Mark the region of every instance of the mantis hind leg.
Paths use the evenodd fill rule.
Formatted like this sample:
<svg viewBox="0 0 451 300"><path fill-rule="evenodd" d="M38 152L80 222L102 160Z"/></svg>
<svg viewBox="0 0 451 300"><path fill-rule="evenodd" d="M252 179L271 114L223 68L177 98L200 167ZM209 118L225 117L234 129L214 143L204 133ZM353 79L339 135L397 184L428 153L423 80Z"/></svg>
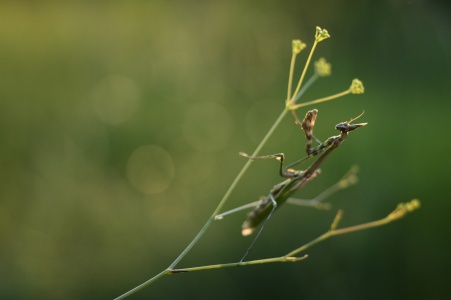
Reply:
<svg viewBox="0 0 451 300"><path fill-rule="evenodd" d="M273 207L271 211L260 229L254 239L250 246L247 250L242 258L241 257L240 263L242 262L249 253L254 245L256 241L262 232L265 226L271 217L273 213L277 207L277 203L274 198L272 194L269 194L269 197L272 203Z"/></svg>

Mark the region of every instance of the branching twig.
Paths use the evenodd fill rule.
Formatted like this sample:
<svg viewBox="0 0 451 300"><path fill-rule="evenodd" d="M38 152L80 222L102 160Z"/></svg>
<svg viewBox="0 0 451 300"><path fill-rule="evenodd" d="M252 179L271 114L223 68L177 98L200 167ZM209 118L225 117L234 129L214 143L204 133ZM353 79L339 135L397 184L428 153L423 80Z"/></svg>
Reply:
<svg viewBox="0 0 451 300"><path fill-rule="evenodd" d="M417 198L407 203L400 203L395 210L387 216L381 219L374 221L353 226L336 229L342 217L342 210L338 211L333 221L329 230L315 239L283 256L265 259L255 260L242 262L219 264L179 269L167 270L166 274L174 274L197 271L216 269L229 267L248 266L257 264L261 264L281 262L297 262L306 259L309 255L304 255L298 258L296 255L306 250L314 245L334 236L355 232L388 224L403 217L408 213L412 212L420 207L420 202Z"/></svg>

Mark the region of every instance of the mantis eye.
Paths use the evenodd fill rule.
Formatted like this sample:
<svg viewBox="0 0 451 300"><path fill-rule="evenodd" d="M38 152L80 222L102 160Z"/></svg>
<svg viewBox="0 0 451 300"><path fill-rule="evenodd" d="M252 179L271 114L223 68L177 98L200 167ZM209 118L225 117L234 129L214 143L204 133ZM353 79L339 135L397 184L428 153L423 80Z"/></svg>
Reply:
<svg viewBox="0 0 451 300"><path fill-rule="evenodd" d="M335 128L338 130L344 132L342 131L347 131L348 129L348 124L346 122L342 122L342 123L337 124Z"/></svg>

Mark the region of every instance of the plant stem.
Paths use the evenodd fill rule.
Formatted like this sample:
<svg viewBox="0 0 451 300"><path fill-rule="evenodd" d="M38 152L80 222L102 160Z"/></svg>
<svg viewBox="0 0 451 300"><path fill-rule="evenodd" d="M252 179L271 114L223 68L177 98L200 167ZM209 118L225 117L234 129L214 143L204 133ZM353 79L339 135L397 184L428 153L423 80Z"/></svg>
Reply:
<svg viewBox="0 0 451 300"><path fill-rule="evenodd" d="M305 255L301 257L292 257L284 256L272 258L264 259L249 261L235 263L231 263L211 265L202 266L189 268L179 269L175 269L168 272L171 274L175 274L196 271L207 270L223 268L230 267L235 267L251 265L260 264L280 262L295 262L306 259L309 256Z"/></svg>
<svg viewBox="0 0 451 300"><path fill-rule="evenodd" d="M302 84L304 78L313 54L318 43L319 42L315 41L312 47L305 65L299 81L295 91L293 94L295 96L298 94ZM293 105L295 100L294 99L290 99L290 104Z"/></svg>
<svg viewBox="0 0 451 300"><path fill-rule="evenodd" d="M117 300L124 299L138 291L155 281L162 277L163 276L168 274L168 270L164 270L150 279L129 291L114 299L115 300Z"/></svg>
<svg viewBox="0 0 451 300"><path fill-rule="evenodd" d="M419 205L419 201L415 199L408 203L399 205L395 210L387 216L379 220L339 229L335 229L342 216L342 211L339 210L329 230L323 234L311 241L283 256L279 257L269 258L250 261L231 263L209 265L179 269L167 269L145 283L128 292L128 295L144 287L146 284L156 280L158 276L190 272L217 269L229 267L236 267L279 262L296 262L306 259L309 255L304 255L300 257L295 256L299 253L333 236L345 234L385 225L390 223L403 217L408 213L418 209Z"/></svg>
<svg viewBox="0 0 451 300"><path fill-rule="evenodd" d="M390 215L386 217L379 220L374 221L353 226L343 228L339 229L332 229L306 244L285 255L290 257L295 255L318 243L327 239L333 236L340 235L372 228L381 226L392 222L404 216L404 214L400 214L396 216Z"/></svg>
<svg viewBox="0 0 451 300"><path fill-rule="evenodd" d="M302 87L297 95L294 97L293 104L297 102L297 101L305 92L319 77L315 72L307 81Z"/></svg>
<svg viewBox="0 0 451 300"><path fill-rule="evenodd" d="M328 101L344 96L352 92L349 90L347 90L342 92L329 96L315 100L291 106L290 110L296 110L296 109L310 105Z"/></svg>
<svg viewBox="0 0 451 300"><path fill-rule="evenodd" d="M289 101L291 98L292 81L294 69L296 57L298 55L295 53L293 53L292 56L290 67L288 83L287 100L285 101Z"/></svg>

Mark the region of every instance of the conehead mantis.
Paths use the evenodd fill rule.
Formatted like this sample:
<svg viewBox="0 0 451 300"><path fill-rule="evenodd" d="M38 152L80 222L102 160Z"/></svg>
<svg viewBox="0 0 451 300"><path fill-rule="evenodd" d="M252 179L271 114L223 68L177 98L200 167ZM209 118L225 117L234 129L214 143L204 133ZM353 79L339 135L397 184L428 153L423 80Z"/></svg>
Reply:
<svg viewBox="0 0 451 300"><path fill-rule="evenodd" d="M306 139L306 150L307 156L302 159L291 164L285 169L283 165L285 158L284 153L253 157L241 152L240 155L246 158L254 160L274 158L280 161L279 175L288 179L274 186L266 197L262 197L259 203L248 215L242 226L242 235L245 236L252 234L259 225L264 223L241 260L241 263L249 252L258 238L267 222L270 218L274 211L289 199L293 193L319 174L319 168L325 160L348 136L350 132L367 124L368 123L350 124L355 120L361 116L361 115L347 122L342 122L336 125L335 129L339 130L341 134L328 138L325 142L321 143L313 136L313 128L319 111L315 109L307 112L305 117L301 123L293 112L296 122L304 132ZM320 155L306 170L297 170L290 168L310 158L309 157ZM312 148L312 141L314 139L320 144L316 147Z"/></svg>

